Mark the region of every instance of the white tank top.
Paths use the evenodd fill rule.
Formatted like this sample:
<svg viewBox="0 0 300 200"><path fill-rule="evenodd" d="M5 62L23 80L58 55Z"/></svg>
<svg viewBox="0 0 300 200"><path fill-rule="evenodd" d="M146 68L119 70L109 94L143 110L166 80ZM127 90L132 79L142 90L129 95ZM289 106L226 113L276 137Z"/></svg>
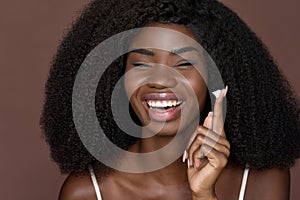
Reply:
<svg viewBox="0 0 300 200"><path fill-rule="evenodd" d="M242 200L244 199L246 186L249 172L249 167L246 166L244 170L243 175L240 191L239 195L239 199L237 200ZM96 193L97 199L98 200L102 200L100 189L96 178L95 173L92 166L90 164L89 166L89 170L93 184Z"/></svg>

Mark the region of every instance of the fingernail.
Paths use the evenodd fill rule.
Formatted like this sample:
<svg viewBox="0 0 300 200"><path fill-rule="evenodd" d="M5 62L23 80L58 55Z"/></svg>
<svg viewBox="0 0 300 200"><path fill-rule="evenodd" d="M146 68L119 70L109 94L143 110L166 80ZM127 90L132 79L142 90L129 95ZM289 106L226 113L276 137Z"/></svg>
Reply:
<svg viewBox="0 0 300 200"><path fill-rule="evenodd" d="M202 128L200 126L199 128L198 126L197 131L200 132Z"/></svg>
<svg viewBox="0 0 300 200"><path fill-rule="evenodd" d="M187 158L187 151L185 150L183 154L182 162L186 162L185 161Z"/></svg>
<svg viewBox="0 0 300 200"><path fill-rule="evenodd" d="M226 95L228 90L228 86L226 85L225 89L223 90L225 90L223 96L224 98Z"/></svg>
<svg viewBox="0 0 300 200"><path fill-rule="evenodd" d="M200 166L200 161L198 161L195 166L196 166L196 168L197 170Z"/></svg>
<svg viewBox="0 0 300 200"><path fill-rule="evenodd" d="M213 112L212 111L208 113L208 116L212 117L213 116Z"/></svg>
<svg viewBox="0 0 300 200"><path fill-rule="evenodd" d="M190 168L190 163L188 158L187 161L187 167Z"/></svg>

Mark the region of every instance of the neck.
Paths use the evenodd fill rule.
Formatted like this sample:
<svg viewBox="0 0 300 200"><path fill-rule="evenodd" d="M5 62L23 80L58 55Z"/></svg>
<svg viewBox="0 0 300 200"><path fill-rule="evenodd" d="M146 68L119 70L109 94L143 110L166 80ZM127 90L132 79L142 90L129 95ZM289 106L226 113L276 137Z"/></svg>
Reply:
<svg viewBox="0 0 300 200"><path fill-rule="evenodd" d="M178 159L171 164L159 170L152 172L150 172L148 177L151 177L154 182L164 185L170 185L168 186L175 185L179 185L186 184L188 180L187 178L187 174L186 170L187 170L186 164L181 161L181 159Z"/></svg>
<svg viewBox="0 0 300 200"><path fill-rule="evenodd" d="M142 153L152 152L155 151L159 150L169 144L174 138L174 136L164 136L156 135L149 138L143 138L137 142L136 147L137 152Z"/></svg>
<svg viewBox="0 0 300 200"><path fill-rule="evenodd" d="M154 135L147 138L142 138L129 148L128 151L141 154L145 153L145 157L151 155L151 158L143 161L139 159L135 161L130 162L131 165L140 169L149 169L149 166L154 166L155 171L147 172L140 174L135 174L138 176L147 176L147 179L152 179L156 183L160 183L170 185L174 185L182 184L187 182L187 176L186 172L187 168L186 163L182 163L182 155L196 127L190 124L183 129L185 130L178 133L171 134L170 132L160 132L156 134L151 134L151 130L147 129L143 129L142 134L144 136ZM129 160L125 156L123 161L125 162Z"/></svg>
<svg viewBox="0 0 300 200"><path fill-rule="evenodd" d="M151 137L147 138L142 138L129 148L129 151L136 153L154 153L155 156L151 159L151 163L138 163L142 165L147 165L155 163L164 167L155 171L151 172L144 173L143 176L147 176L147 178L150 178L157 183L160 183L166 185L174 185L182 184L187 182L187 178L186 169L187 171L186 163L182 163L182 155L183 153L189 138L188 136L192 134L187 131L179 133L175 139L175 135L163 135L157 134ZM168 163L165 162L169 159L172 161ZM147 133L143 132L143 134L148 135ZM162 153L161 149L164 149ZM175 158L172 160L169 158ZM165 149L166 147L169 149Z"/></svg>
<svg viewBox="0 0 300 200"><path fill-rule="evenodd" d="M137 177L137 180L147 180L150 184L155 185L162 185L167 186L187 184L187 164L182 162L182 152L179 158L177 158L172 162L166 166L154 171L143 173L131 174L133 173L125 173L131 177ZM164 145L169 143L173 139L165 137L160 138L155 140L149 138L147 139L143 139L137 142L130 150L137 153L141 153L152 152L157 150L164 146ZM171 154L167 152L166 154L157 154L151 161L151 163L139 163L142 165L148 165L154 163L164 163L165 158Z"/></svg>

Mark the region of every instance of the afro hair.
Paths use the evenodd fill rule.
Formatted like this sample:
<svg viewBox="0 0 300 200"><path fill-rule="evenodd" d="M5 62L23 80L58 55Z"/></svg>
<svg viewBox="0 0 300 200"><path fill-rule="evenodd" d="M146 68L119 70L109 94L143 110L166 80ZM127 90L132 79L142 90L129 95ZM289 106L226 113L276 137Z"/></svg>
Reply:
<svg viewBox="0 0 300 200"><path fill-rule="evenodd" d="M218 67L224 81L230 89L227 95L227 111L225 125L227 137L231 144L231 154L228 160L237 165L242 166L249 164L253 169L282 168L288 168L292 166L300 153L300 146L299 103L289 84L270 55L267 49L260 40L234 12L216 0L127 0L94 0L84 9L62 41L52 62L48 79L45 88L45 101L40 121L43 132L50 147L52 159L59 164L62 173L77 172L85 170L88 164L93 163L101 169L108 169L105 165L96 160L85 148L79 137L74 124L72 112L72 95L75 78L80 67L87 55L100 43L106 39L118 33L135 28L142 27L153 22L181 24L189 28L196 36L201 44L210 55ZM110 101L113 88L124 72L124 66L121 57L111 64L99 81L101 87L97 87L97 98L95 104L100 125L111 141L125 150L139 139L123 133L113 120Z"/></svg>

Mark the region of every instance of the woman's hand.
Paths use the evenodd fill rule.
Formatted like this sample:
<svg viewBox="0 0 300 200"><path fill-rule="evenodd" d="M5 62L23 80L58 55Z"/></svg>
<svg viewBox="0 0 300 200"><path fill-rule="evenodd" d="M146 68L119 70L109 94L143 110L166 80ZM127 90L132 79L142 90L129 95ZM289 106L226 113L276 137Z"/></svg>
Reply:
<svg viewBox="0 0 300 200"><path fill-rule="evenodd" d="M214 113L210 112L204 122L203 126L199 125L194 135L191 140L185 153L184 152L183 161L187 160L188 169L187 173L191 191L192 192L193 200L198 200L203 199L207 200L212 199L217 199L214 190L216 182L224 167L226 166L230 152L230 145L226 137L223 126L224 124L222 110L222 106L223 100L227 92L227 87L221 91L221 93L215 102Z"/></svg>

